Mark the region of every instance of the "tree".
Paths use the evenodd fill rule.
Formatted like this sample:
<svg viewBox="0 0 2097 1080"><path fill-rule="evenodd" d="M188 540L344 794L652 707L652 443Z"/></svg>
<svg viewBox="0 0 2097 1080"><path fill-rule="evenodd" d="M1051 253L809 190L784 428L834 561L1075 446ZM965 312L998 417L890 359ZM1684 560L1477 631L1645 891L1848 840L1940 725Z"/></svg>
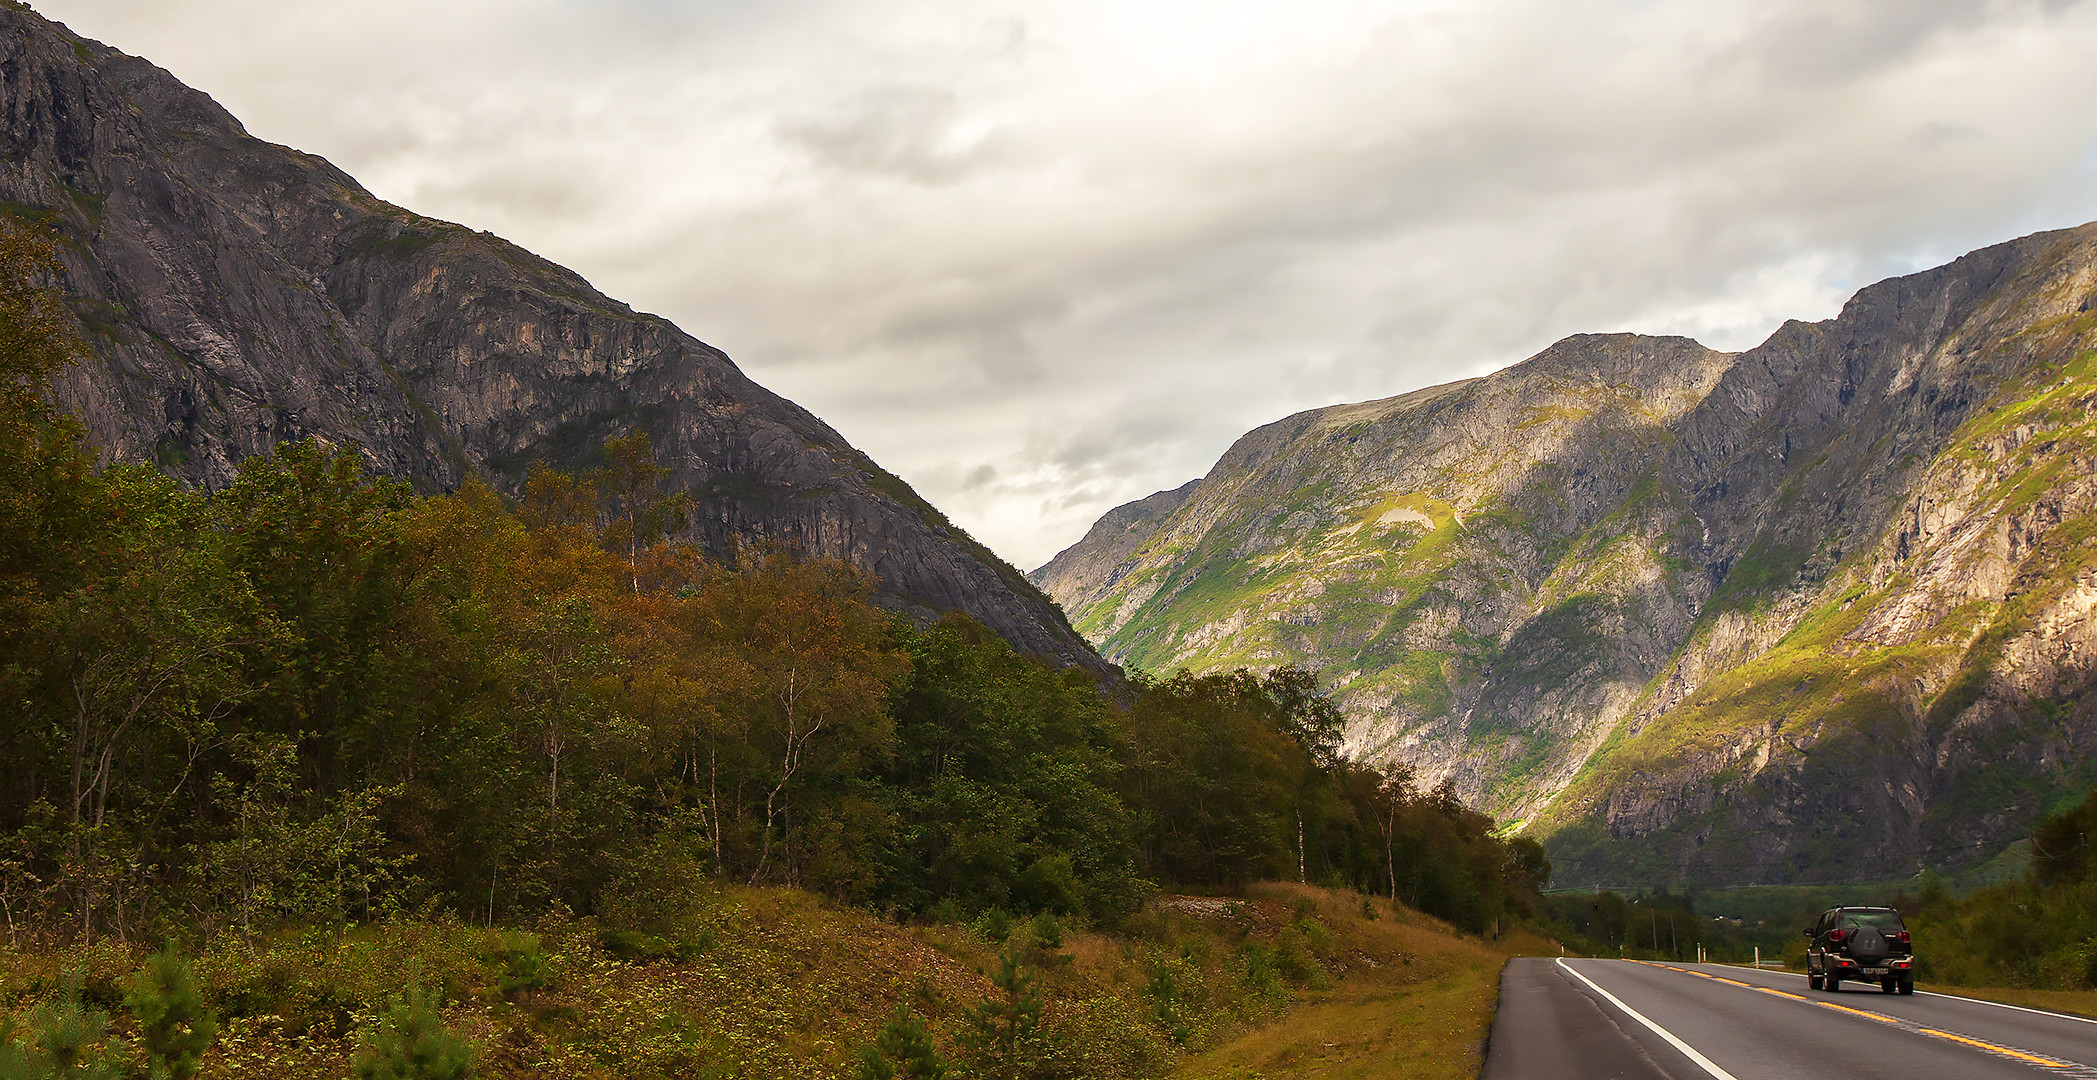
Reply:
<svg viewBox="0 0 2097 1080"><path fill-rule="evenodd" d="M150 1080L187 1080L196 1073L203 1055L215 1038L217 1025L216 1015L205 1006L191 966L170 945L151 956L126 986L125 1003L137 1022L140 1049L145 1053Z"/></svg>
<svg viewBox="0 0 2097 1080"><path fill-rule="evenodd" d="M864 1052L860 1080L944 1080L946 1067L923 1022L911 1013L907 1004L899 1004L878 1034L875 1044Z"/></svg>
<svg viewBox="0 0 2097 1080"><path fill-rule="evenodd" d="M2091 863L2089 852L2091 833L2097 833L2097 788L2093 788L2081 804L2044 820L2034 831L2032 838L2032 873L2040 884L2049 886L2083 880L2088 874Z"/></svg>
<svg viewBox="0 0 2097 1080"><path fill-rule="evenodd" d="M96 479L105 494L106 522L89 547L95 564L76 586L44 605L42 667L59 695L66 777L67 877L74 888L83 929L91 929L99 905L113 898L120 919L131 856L153 840L142 832L186 783L215 731L255 689L243 673L243 658L278 639L278 626L257 607L245 579L233 570L207 521L203 499L146 468L114 468ZM141 775L127 779L124 766L140 764L133 750L146 745L181 748L183 759L167 770L135 769ZM133 786L153 774L173 777L167 787L155 790ZM128 802L146 819L125 821L118 811Z"/></svg>
<svg viewBox="0 0 2097 1080"><path fill-rule="evenodd" d="M610 548L626 547L629 564L639 564L641 552L665 534L684 528L690 507L689 497L683 493L665 494L660 484L672 471L656 464L647 432L638 429L623 437L608 438L602 446L606 464L591 474L590 481L604 504L608 525L604 532L604 541ZM632 579L633 592L641 591L637 572Z"/></svg>
<svg viewBox="0 0 2097 1080"><path fill-rule="evenodd" d="M885 618L864 601L870 587L863 573L843 563L812 560L787 550L747 554L741 573L713 572L700 590L691 617L700 622L699 633L732 651L748 675L731 707L744 718L743 736L758 770L755 782L762 795L755 857L746 876L755 883L772 875L775 848L784 849L777 879L802 884L804 846L797 843L797 828L814 823L795 819L795 795L814 773L827 773L887 753L894 733L886 705L890 690L907 671L907 660L888 643Z"/></svg>
<svg viewBox="0 0 2097 1080"><path fill-rule="evenodd" d="M360 1080L464 1080L473 1066L473 1047L450 1030L443 1020L434 995L425 989L411 988L405 995L392 1001L375 1026L366 1031L362 1044L352 1061L352 1073Z"/></svg>
<svg viewBox="0 0 2097 1080"><path fill-rule="evenodd" d="M990 975L995 994L970 1010L962 1040L972 1060L973 1073L989 1080L1024 1080L1034 1074L1041 1058L1039 1039L1043 1006L1038 977L1026 969L1010 949L1000 952L998 969Z"/></svg>
<svg viewBox="0 0 2097 1080"><path fill-rule="evenodd" d="M0 1076L12 1080L114 1080L124 1075L123 1062L129 1048L121 1041L108 1038L109 1018L105 1012L87 1006L81 1002L82 974L74 971L63 977L60 997L36 1006L29 1014L29 1038L18 1042L9 1040L0 1049ZM0 1027L0 1037L12 1033Z"/></svg>

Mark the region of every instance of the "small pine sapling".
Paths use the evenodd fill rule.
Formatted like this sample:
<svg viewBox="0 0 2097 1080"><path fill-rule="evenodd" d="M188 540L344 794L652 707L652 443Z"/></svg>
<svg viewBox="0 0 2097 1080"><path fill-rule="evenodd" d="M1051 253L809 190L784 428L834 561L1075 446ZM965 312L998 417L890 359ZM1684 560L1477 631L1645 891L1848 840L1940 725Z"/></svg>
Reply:
<svg viewBox="0 0 2097 1080"><path fill-rule="evenodd" d="M498 978L498 988L505 997L529 1001L534 992L552 984L552 967L543 953L540 940L536 935L525 932L508 932L503 935L497 957L505 966Z"/></svg>
<svg viewBox="0 0 2097 1080"><path fill-rule="evenodd" d="M125 1004L137 1021L139 1041L151 1080L188 1080L196 1073L217 1032L217 1017L205 1006L192 967L170 946L152 955L126 985Z"/></svg>
<svg viewBox="0 0 2097 1080"><path fill-rule="evenodd" d="M875 1044L864 1052L860 1080L944 1080L946 1068L926 1027L909 1009L908 1004L899 1004L878 1035Z"/></svg>
<svg viewBox="0 0 2097 1080"><path fill-rule="evenodd" d="M472 1047L448 1028L440 1014L434 994L418 987L390 1004L374 1029L368 1030L362 1045L351 1064L357 1080L462 1080L470 1073L473 1057Z"/></svg>
<svg viewBox="0 0 2097 1080"><path fill-rule="evenodd" d="M59 1000L40 1005L29 1013L29 1039L19 1042L10 1039L4 1050L0 1050L0 1080L117 1080L124 1075L123 1062L129 1048L120 1041L107 1038L109 1021L107 1013L84 1006L80 997L82 979L77 974L67 977Z"/></svg>
<svg viewBox="0 0 2097 1080"><path fill-rule="evenodd" d="M991 977L997 993L970 1011L963 1041L975 1062L974 1072L990 1080L1021 1080L1032 1075L1040 1056L1039 1037L1043 1004L1038 977L1023 966L1014 951L1001 951L999 968Z"/></svg>

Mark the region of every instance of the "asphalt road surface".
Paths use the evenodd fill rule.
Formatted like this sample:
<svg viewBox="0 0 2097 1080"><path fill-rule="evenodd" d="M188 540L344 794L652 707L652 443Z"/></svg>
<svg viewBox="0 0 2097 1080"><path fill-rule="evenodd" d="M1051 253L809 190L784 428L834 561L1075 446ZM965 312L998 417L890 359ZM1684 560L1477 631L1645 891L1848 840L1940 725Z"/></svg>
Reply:
<svg viewBox="0 0 2097 1080"><path fill-rule="evenodd" d="M1873 985L1846 984L1838 994L1809 990L1803 975L1712 965L1666 965L1603 959L1515 959L1505 969L1482 1080L1961 1080L2028 1080L2040 1076L2097 1080L2097 1021L1926 993L1887 995Z"/></svg>

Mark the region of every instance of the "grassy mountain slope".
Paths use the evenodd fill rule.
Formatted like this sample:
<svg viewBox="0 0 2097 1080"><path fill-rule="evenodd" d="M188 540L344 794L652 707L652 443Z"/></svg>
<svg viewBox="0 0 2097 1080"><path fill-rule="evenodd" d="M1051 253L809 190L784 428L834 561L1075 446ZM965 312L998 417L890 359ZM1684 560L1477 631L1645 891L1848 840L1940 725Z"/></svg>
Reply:
<svg viewBox="0 0 2097 1080"><path fill-rule="evenodd" d="M1136 538L1105 580L1080 544L1034 574L1111 659L1153 669L1312 663L1332 677L1349 712L1354 753L1411 760L1429 782L1451 780L1466 797L1549 838L1563 881L1799 881L1927 865L1960 866L1993 854L2093 770L2097 719L2083 697L2096 670L2089 547L2093 460L2089 424L2097 227L2027 237L1861 291L1835 320L1787 325L1748 353L1716 354L1683 339L1579 336L1484 379L1297 415L1246 435L1173 511Z"/></svg>

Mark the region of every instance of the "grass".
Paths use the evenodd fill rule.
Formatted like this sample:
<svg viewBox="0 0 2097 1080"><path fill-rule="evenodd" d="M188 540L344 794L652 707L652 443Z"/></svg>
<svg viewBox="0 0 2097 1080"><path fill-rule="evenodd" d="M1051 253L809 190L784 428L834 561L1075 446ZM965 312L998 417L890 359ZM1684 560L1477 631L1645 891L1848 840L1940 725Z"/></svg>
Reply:
<svg viewBox="0 0 2097 1080"><path fill-rule="evenodd" d="M1056 1073L1091 1078L1325 1075L1475 1076L1502 966L1511 954L1551 948L1530 936L1497 943L1458 933L1438 920L1348 891L1270 883L1233 898L1162 897L1115 932L1068 932L1059 948L1041 948L1024 919L1002 940L984 922L902 926L794 889L706 886L686 914L629 932L558 912L528 927L544 951L545 985L504 994L505 953L516 934L430 914L350 929L339 939L327 929L286 928L249 942L228 931L191 950L205 997L224 1017L200 1078L341 1078L362 1031L392 997L412 984L436 988L448 1025L479 1047L479 1077L715 1077L844 1078L857 1075L858 1055L899 1002L922 1016L951 1060L969 1008L986 999L1000 949L1020 951L1041 976ZM83 948L53 937L0 946L0 1025L21 1020L75 968L84 969L89 1003L120 1012L121 983L146 950L109 939ZM1167 1010L1156 991L1161 974L1175 987Z"/></svg>
<svg viewBox="0 0 2097 1080"><path fill-rule="evenodd" d="M1231 1080L1300 1075L1340 1078L1467 1078L1477 1076L1497 1001L1500 972L1509 956L1556 954L1555 945L1528 934L1516 934L1501 943L1460 935L1435 919L1376 901L1382 917L1373 921L1339 908L1337 898L1353 895L1284 884L1255 888L1253 899L1270 910L1306 897L1318 904L1316 917L1334 928L1339 950L1358 959L1345 978L1326 990L1307 992L1285 1021L1253 1027L1187 1059L1171 1075L1178 1080ZM1383 956L1375 968L1360 961Z"/></svg>
<svg viewBox="0 0 2097 1080"><path fill-rule="evenodd" d="M1957 987L1926 984L1918 984L1919 989L1932 992L2058 1012L2089 1018L2097 1019L2097 990L2044 990L1998 987Z"/></svg>

